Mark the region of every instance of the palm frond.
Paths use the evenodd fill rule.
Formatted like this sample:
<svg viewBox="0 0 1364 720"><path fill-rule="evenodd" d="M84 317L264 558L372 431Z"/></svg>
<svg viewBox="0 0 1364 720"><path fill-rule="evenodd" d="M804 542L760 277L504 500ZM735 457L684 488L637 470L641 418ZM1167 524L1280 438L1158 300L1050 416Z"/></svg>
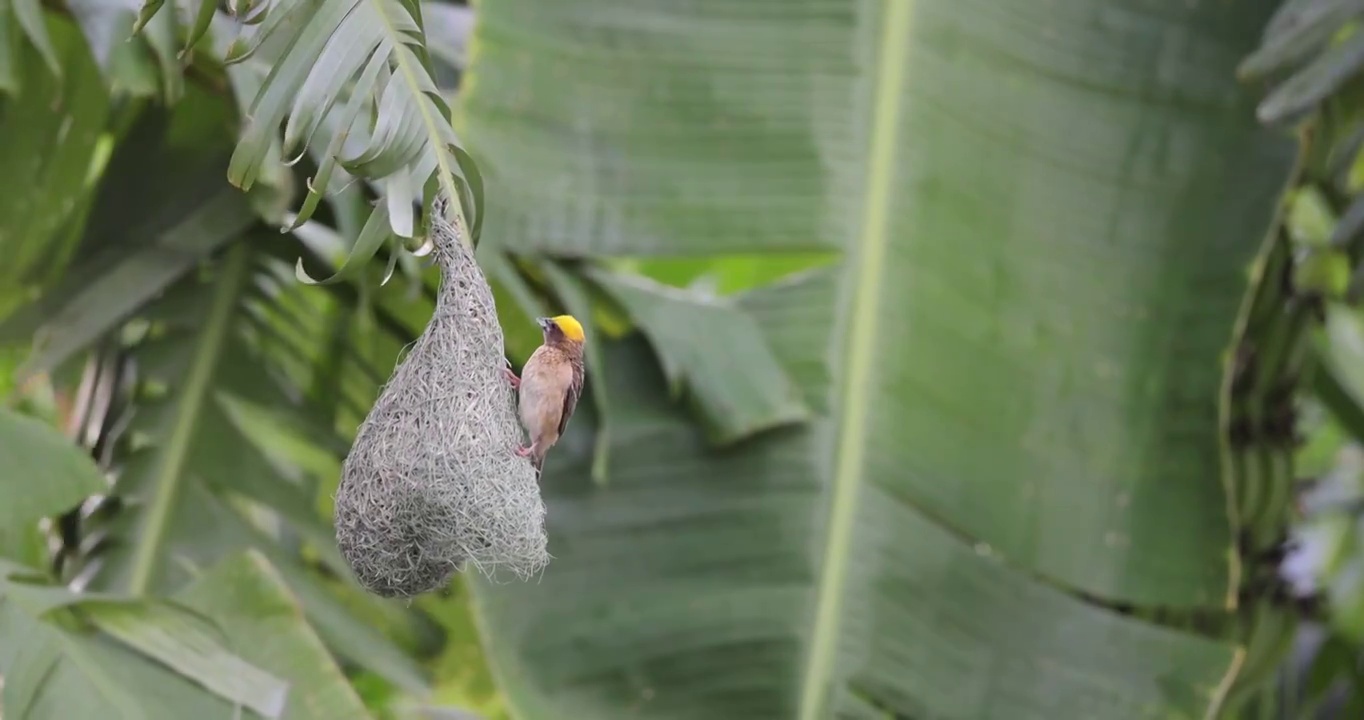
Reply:
<svg viewBox="0 0 1364 720"><path fill-rule="evenodd" d="M419 234L417 207L426 207L438 191L458 200L452 205L471 245L478 237L482 189L472 158L462 148L449 120L450 111L433 78L431 62L424 44L419 5L408 0L275 0L246 8L238 7L236 18L219 13L210 24L214 52L232 67L228 76L243 106L244 126L227 172L231 183L249 190L269 168L273 147L290 163L309 151L318 162L302 204L292 223L294 229L311 218L323 198L361 177L374 184L383 198L369 217L337 279L354 275L379 249L396 238L413 247ZM140 13L146 29L163 13L162 0L149 0ZM205 11L202 3L193 8L197 30ZM269 62L249 64L260 53Z"/></svg>

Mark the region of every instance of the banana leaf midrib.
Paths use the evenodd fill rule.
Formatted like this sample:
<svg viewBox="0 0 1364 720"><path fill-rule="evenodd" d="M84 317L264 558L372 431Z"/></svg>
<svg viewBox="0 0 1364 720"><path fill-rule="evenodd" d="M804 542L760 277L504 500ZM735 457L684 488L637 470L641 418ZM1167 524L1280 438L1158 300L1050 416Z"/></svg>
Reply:
<svg viewBox="0 0 1364 720"><path fill-rule="evenodd" d="M876 317L888 240L890 195L895 173L895 147L900 124L901 93L911 31L913 2L889 3L882 27L871 107L870 140L867 150L866 187L858 238L844 267L844 285L855 287L847 345L846 374L842 391L834 464L827 547L820 575L810 650L807 657L799 711L802 720L824 717L836 658L841 609L860 487L866 466L867 406L874 399L871 379L876 351Z"/></svg>

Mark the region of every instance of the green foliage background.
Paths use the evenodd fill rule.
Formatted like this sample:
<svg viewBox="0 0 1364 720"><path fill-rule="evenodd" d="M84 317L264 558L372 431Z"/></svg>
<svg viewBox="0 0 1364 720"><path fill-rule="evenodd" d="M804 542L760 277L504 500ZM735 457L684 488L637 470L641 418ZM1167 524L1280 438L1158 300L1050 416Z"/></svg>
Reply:
<svg viewBox="0 0 1364 720"><path fill-rule="evenodd" d="M1154 5L1136 0L1077 0L1021 5L888 0L794 0L788 3L487 0L477 10L411 0L277 0L255 3L0 0L0 501L0 712L6 717L320 717L715 718L1055 718L1354 717L1363 696L1357 659L1364 605L1358 550L1361 353L1354 275L1360 262L1357 2L1346 0ZM497 584L473 574L413 603L382 601L357 589L330 535L330 502L349 441L405 346L425 327L438 279L422 259L423 207L438 191L451 195L496 296L510 359L520 365L539 342L532 318L566 310L588 325L589 395L544 469L553 565L534 583ZM1289 581L1327 600L1311 612L1281 583L1274 558L1287 534Z"/></svg>

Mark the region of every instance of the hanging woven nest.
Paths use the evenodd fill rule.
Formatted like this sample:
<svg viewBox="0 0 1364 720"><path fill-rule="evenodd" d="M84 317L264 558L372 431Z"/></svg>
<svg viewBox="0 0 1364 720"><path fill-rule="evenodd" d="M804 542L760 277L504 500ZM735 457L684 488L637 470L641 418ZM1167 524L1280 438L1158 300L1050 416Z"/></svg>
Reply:
<svg viewBox="0 0 1364 720"><path fill-rule="evenodd" d="M434 205L431 226L432 253L443 274L435 311L424 333L412 344L361 426L344 465L334 507L337 543L362 586L384 597L408 597L442 587L468 562L489 576L504 568L524 579L538 573L549 561L544 523L545 510L532 464L513 452L523 439L510 386L504 375L504 340L490 288L448 214L448 203L442 198Z"/></svg>

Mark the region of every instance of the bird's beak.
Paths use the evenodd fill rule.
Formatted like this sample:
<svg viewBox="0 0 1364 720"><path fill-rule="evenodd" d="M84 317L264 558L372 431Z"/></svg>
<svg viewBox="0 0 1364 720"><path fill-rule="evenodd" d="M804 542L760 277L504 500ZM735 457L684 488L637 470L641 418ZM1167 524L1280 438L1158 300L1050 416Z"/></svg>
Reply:
<svg viewBox="0 0 1364 720"><path fill-rule="evenodd" d="M536 318L537 325L543 330L548 330L553 321L547 317Z"/></svg>

